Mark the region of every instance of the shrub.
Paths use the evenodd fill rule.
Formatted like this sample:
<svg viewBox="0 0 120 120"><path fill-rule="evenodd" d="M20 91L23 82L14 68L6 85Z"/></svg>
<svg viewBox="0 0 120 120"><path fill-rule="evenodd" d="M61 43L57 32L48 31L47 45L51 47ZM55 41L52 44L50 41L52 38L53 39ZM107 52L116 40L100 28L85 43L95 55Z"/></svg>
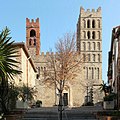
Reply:
<svg viewBox="0 0 120 120"><path fill-rule="evenodd" d="M42 101L41 100L37 100L36 103L36 107L41 107L42 103Z"/></svg>

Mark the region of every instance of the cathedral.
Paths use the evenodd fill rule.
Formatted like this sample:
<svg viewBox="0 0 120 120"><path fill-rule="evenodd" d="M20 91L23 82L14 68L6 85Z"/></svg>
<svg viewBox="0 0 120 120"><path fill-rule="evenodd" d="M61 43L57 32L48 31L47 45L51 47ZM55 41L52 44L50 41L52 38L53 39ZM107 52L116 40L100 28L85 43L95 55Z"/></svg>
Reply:
<svg viewBox="0 0 120 120"><path fill-rule="evenodd" d="M63 93L65 104L66 106L75 107L80 106L84 104L92 99L93 99L94 104L95 103L102 101L102 94L100 93L99 86L102 82L102 19L101 10L100 6L97 10L92 9L92 10L88 9L86 10L82 7L81 6L79 16L77 24L76 48L77 52L80 52L83 58L84 63L82 68L82 72L80 72L80 73L72 83L70 82L65 85L66 89L64 89ZM59 96L55 88L56 87L49 87L44 84L40 81L43 76L42 70L46 69L46 59L49 54L52 54L48 52L46 53L40 51L41 44L40 43L40 27L39 18L38 18L34 21L35 20L30 20L26 17L26 45L29 53L35 65L37 72L37 76L35 81L35 85L38 92L37 93L36 100L41 100L42 102L42 106L48 107L56 105L58 105L59 101ZM89 95L91 94L91 89L92 91L93 96Z"/></svg>

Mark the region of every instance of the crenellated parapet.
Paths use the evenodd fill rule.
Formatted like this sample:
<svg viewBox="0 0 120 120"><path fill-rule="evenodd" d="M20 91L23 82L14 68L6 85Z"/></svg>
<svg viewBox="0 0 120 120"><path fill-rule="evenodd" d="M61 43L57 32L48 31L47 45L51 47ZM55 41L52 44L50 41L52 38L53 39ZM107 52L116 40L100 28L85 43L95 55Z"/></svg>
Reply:
<svg viewBox="0 0 120 120"><path fill-rule="evenodd" d="M101 17L101 7L99 7L99 8L95 10L95 9L90 10L90 9L85 10L83 7L80 7L80 16L83 17Z"/></svg>
<svg viewBox="0 0 120 120"><path fill-rule="evenodd" d="M47 57L53 55L58 55L58 52L41 52L40 55L40 57Z"/></svg>
<svg viewBox="0 0 120 120"><path fill-rule="evenodd" d="M27 18L26 19L26 26L29 27L39 27L39 18L35 19L35 22L34 19L31 19L31 20Z"/></svg>

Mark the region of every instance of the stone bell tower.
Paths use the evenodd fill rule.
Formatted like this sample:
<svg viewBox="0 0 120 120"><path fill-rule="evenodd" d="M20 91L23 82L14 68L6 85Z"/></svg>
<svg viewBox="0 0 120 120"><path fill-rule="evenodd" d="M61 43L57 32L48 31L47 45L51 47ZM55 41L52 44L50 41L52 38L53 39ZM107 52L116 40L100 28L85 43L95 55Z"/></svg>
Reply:
<svg viewBox="0 0 120 120"><path fill-rule="evenodd" d="M100 6L97 10L93 9L91 10L89 9L85 10L82 6L80 9L80 13L77 25L77 50L81 55L83 59L84 65L83 69L84 73L84 82L86 82L86 86L91 87L89 86L93 86L95 88L95 85L100 85L102 82L102 19L101 8ZM99 93L98 95L95 89L94 90L96 92L96 96L98 96L99 97L94 99L96 99L96 102L98 102L98 98L100 98L100 97Z"/></svg>
<svg viewBox="0 0 120 120"><path fill-rule="evenodd" d="M35 19L37 20L35 22L32 18L31 22L27 17L26 19L26 43L28 50L31 56L32 55L39 55L40 51L40 29L39 22L39 18Z"/></svg>

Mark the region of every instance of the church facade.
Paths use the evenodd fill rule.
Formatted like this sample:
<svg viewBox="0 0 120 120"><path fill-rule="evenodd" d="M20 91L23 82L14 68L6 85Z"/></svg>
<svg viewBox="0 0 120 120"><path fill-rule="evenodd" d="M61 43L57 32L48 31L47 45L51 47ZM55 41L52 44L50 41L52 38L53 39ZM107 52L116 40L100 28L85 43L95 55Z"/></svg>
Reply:
<svg viewBox="0 0 120 120"><path fill-rule="evenodd" d="M92 9L92 11L89 10L89 9L85 11L81 6L80 10L80 14L78 19L77 28L77 36L76 43L77 52L80 52L80 55L82 55L84 62L82 69L82 70L73 82L68 82L65 84L65 88L63 92L63 95L65 99L65 105L70 106L79 106L83 105L86 101L91 101L92 97L94 98L93 99L94 103L99 102L102 100L102 95L98 89L100 84L102 83L102 22L101 7L96 10ZM30 55L32 59L33 60L37 70L37 76L35 81L35 85L37 90L37 98L35 99L43 101L42 102L43 106L51 106L58 105L59 100L59 95L55 88L55 86L51 86L49 87L43 83L41 82L41 78L44 76L42 70L43 72L46 68L46 60L48 55L54 53L48 53L50 52L45 53L40 51L41 44L40 43L40 27L39 18L38 18L34 21L32 18L31 22L27 17L26 20L26 45L28 49ZM93 96L91 94L90 91L92 92Z"/></svg>

